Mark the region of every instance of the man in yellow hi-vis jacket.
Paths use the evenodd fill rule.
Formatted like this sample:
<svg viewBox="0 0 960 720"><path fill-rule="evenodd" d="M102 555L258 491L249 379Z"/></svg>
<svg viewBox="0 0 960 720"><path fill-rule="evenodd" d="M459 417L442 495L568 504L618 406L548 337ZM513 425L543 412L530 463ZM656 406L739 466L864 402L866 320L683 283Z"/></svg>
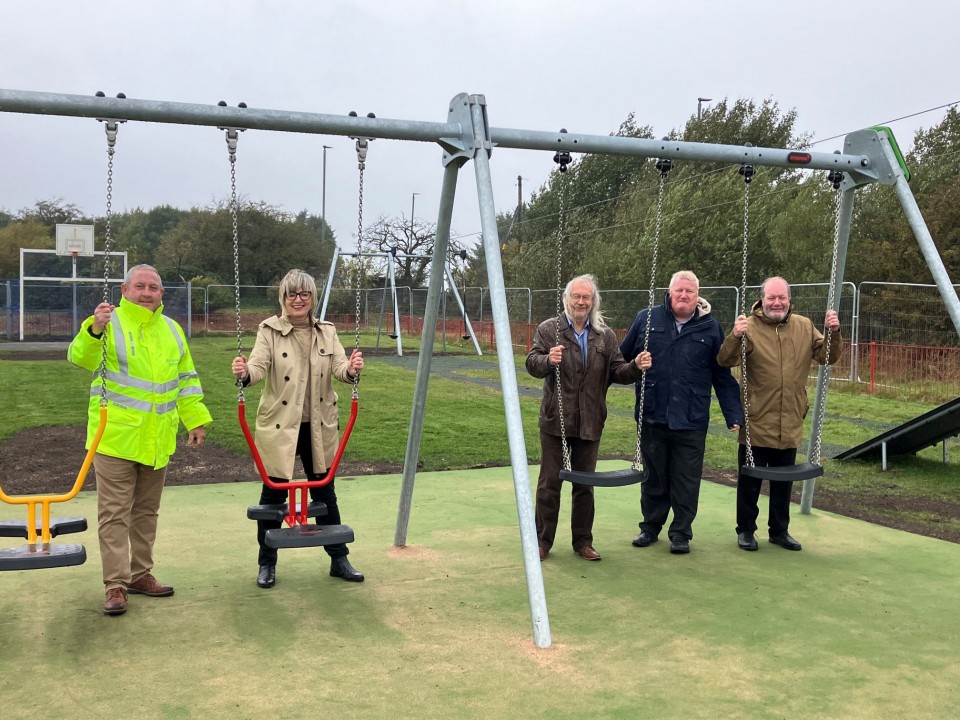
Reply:
<svg viewBox="0 0 960 720"><path fill-rule="evenodd" d="M98 491L98 530L106 599L101 611L114 616L125 613L128 593L160 597L173 595L174 588L159 583L152 573L159 506L169 458L175 452L178 424L181 420L188 431L187 446L198 447L205 441L205 426L213 419L203 403L203 393L181 325L162 314L163 284L157 271L147 264L130 267L121 288L123 297L119 306L101 302L83 325L67 351L70 362L95 373L91 384L87 440L88 448L98 427L102 392L108 402L106 427L93 461ZM98 373L106 343L105 388Z"/></svg>

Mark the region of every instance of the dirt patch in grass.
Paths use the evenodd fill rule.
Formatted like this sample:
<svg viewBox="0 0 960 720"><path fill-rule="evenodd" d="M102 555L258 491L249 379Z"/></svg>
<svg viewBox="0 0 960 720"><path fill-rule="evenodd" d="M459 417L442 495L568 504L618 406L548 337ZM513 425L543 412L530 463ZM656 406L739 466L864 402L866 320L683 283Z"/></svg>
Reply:
<svg viewBox="0 0 960 720"><path fill-rule="evenodd" d="M85 432L84 428L47 426L27 429L0 443L0 485L7 494L39 494L64 492L72 487L83 459ZM876 493L837 491L824 481L816 485L815 506L819 509L918 534L960 543L960 531L950 521L960 515L960 503L941 501L884 492L879 487ZM250 458L209 444L197 449L180 447L170 462L166 485L176 486L230 482L256 481L257 475ZM350 462L344 461L338 474L342 476L401 473L400 464ZM735 486L736 476L733 471L704 468L704 479L728 486ZM90 472L85 485L86 490L96 489L95 473ZM794 501L799 503L801 483L795 483Z"/></svg>

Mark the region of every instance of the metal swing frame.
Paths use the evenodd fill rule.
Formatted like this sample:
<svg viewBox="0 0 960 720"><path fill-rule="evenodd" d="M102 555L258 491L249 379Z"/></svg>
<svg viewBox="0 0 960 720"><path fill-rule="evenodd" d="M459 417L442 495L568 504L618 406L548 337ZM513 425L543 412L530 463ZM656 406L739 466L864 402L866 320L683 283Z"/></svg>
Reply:
<svg viewBox="0 0 960 720"><path fill-rule="evenodd" d="M333 281L341 257L364 258L378 258L386 260L388 273L387 277L393 310L393 328L388 336L397 342L397 356L403 356L402 336L396 280L395 262L399 258L433 261L434 255L406 254L395 249L387 253L341 252L337 246L333 253L330 266L324 286L323 296L318 316L320 320L324 320L333 288ZM444 275L458 305L464 323L466 335L462 338L471 340L477 355L483 355L478 340L465 308L465 304L454 281L448 260L444 262ZM376 348L379 349L380 334L382 329L387 295L387 286L383 290L377 333Z"/></svg>
<svg viewBox="0 0 960 720"><path fill-rule="evenodd" d="M907 183L909 175L898 157L894 138L882 128L868 128L845 136L842 152L834 153L599 135L493 127L489 122L486 96L460 92L443 105L444 120L437 122L363 117L254 108L101 97L0 89L0 112L92 118L109 117L151 122L353 137L357 136L434 143L441 147L440 163L443 169L434 257L445 258L449 241L454 200L459 170L471 161L474 166L485 259L488 275L507 432L533 637L538 648L552 645L533 513L533 504L501 258L490 161L494 148L576 152L693 161L762 165L807 170L844 171L840 202L840 251L836 284L841 284L856 188L876 182L893 187L943 299L947 313L960 335L960 301ZM405 546L431 369L433 341L443 282L443 264L435 262L431 268L422 342L427 351L419 354L394 543ZM805 482L801 509L809 513L814 486L812 478ZM817 403L822 399L822 378L818 378Z"/></svg>

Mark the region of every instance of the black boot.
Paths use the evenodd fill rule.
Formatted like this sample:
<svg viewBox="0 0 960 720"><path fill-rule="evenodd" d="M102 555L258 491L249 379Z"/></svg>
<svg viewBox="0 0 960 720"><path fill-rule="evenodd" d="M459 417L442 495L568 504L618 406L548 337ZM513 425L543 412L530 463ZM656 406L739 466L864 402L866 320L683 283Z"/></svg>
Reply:
<svg viewBox="0 0 960 720"><path fill-rule="evenodd" d="M257 578L257 583L258 587L266 589L274 587L276 580L276 565L260 565Z"/></svg>
<svg viewBox="0 0 960 720"><path fill-rule="evenodd" d="M337 577L349 582L364 582L364 575L355 569L348 560L346 556L331 559L330 576Z"/></svg>

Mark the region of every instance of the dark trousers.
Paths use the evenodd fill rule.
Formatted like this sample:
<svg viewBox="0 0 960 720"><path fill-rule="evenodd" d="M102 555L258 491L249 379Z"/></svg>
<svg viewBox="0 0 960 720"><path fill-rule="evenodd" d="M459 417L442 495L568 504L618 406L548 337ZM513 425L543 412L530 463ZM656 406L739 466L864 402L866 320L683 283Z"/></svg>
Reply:
<svg viewBox="0 0 960 720"><path fill-rule="evenodd" d="M327 486L309 488L309 493L312 501L325 503L327 510L327 515L315 518L316 525L339 525L341 521L334 485L335 481L331 481ZM308 480L320 480L326 477L326 472L318 474L314 472L310 431L310 423L304 421L300 426L296 450L296 454L300 456ZM278 549L267 546L265 540L267 530L281 528L283 522L268 520L257 520L257 537L259 548L258 565L277 565ZM282 504L289 499L289 491L285 489L274 489L263 483L260 498L260 504ZM350 552L344 543L325 546L325 550L331 558L345 557ZM289 482L285 479L270 476L272 481L279 482ZM297 502L301 491L296 491Z"/></svg>
<svg viewBox="0 0 960 720"><path fill-rule="evenodd" d="M642 429L641 448L648 478L641 487L641 509L643 517L640 528L653 536L658 536L672 508L673 518L668 530L668 535L671 539L682 538L689 540L693 538L692 525L697 513L705 447L706 431L671 430L666 425L645 423Z"/></svg>
<svg viewBox="0 0 960 720"><path fill-rule="evenodd" d="M536 495L535 519L539 545L548 550L553 546L557 530L563 481L558 477L562 466L562 438L540 431L542 457ZM571 483L572 491L571 525L573 549L577 551L593 544L592 528L595 512L593 486ZM567 439L570 455L571 469L590 472L595 471L600 441L591 441L572 437Z"/></svg>
<svg viewBox="0 0 960 720"><path fill-rule="evenodd" d="M737 532L756 532L759 513L758 503L763 481L739 474L737 486ZM793 482L778 481L768 482L770 495L768 524L770 537L787 533L790 520L790 504ZM794 465L796 461L797 448L779 449L751 446L755 467L778 467ZM742 467L746 462L746 446L740 443L738 453L738 466Z"/></svg>

